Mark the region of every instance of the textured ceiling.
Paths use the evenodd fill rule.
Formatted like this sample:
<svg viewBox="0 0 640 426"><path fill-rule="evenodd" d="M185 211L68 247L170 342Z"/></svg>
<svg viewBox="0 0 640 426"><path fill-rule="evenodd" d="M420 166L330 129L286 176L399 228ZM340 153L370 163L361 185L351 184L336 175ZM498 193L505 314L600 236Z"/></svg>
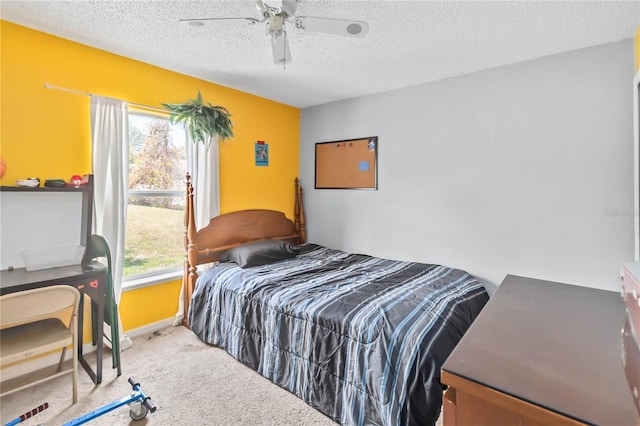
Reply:
<svg viewBox="0 0 640 426"><path fill-rule="evenodd" d="M299 5L297 15L363 20L369 23L369 32L363 39L308 32L286 25L293 61L285 66L274 65L265 24L193 27L178 23L183 18L224 17L259 17L254 1L13 1L1 0L0 17L6 20L121 55L301 108L422 83L580 48L632 38L640 22L640 1L503 1L445 2L431 1L343 1L305 0Z"/></svg>

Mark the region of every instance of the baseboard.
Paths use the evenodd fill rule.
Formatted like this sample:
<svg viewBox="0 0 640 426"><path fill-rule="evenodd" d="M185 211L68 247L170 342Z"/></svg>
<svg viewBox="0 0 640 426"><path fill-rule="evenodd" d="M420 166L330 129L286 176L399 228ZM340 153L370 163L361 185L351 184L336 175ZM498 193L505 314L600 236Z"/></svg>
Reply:
<svg viewBox="0 0 640 426"><path fill-rule="evenodd" d="M161 330L174 325L175 320L174 316L163 320L140 327L126 331L125 334L131 338Z"/></svg>
<svg viewBox="0 0 640 426"><path fill-rule="evenodd" d="M60 357L60 353L48 355L38 359L2 369L0 374L3 382L41 369L53 366L58 364ZM126 331L122 337L126 339L126 335L130 339L138 336L155 332L174 325L175 319L172 317L137 328ZM90 343L83 344L83 354L88 354L94 352L97 348ZM65 360L71 360L72 352L68 350L66 356ZM104 351L109 351L110 347L105 339ZM83 371L81 365L79 368L80 373Z"/></svg>

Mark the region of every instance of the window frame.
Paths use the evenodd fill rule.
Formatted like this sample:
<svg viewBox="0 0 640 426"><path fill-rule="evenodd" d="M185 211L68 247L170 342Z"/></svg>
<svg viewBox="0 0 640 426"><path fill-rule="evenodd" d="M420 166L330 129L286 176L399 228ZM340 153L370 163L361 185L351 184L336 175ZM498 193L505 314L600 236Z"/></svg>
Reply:
<svg viewBox="0 0 640 426"><path fill-rule="evenodd" d="M177 280L183 276L184 265L166 269L122 277L122 285L123 291L127 291ZM127 190L127 210L131 196L137 197L185 197L185 190L174 190ZM182 127L185 133L184 147L185 149L185 171L187 168L187 141L186 128L182 125L178 123L170 123L169 114L165 114L138 109L130 109L128 112L128 120L131 115L140 116L152 119L165 120L169 122L170 126ZM126 231L125 233L125 248L126 246ZM130 150L130 141L128 141Z"/></svg>

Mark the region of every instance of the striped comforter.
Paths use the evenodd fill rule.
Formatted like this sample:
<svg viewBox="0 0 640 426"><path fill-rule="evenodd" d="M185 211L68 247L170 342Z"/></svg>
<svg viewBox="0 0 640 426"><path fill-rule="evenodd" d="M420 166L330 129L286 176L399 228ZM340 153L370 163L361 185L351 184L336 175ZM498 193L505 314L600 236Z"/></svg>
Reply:
<svg viewBox="0 0 640 426"><path fill-rule="evenodd" d="M488 300L488 295L480 282L466 272L442 266L384 259L358 254L352 254L308 243L296 258L267 265L243 269L232 263L221 263L199 277L190 305L189 320L193 332L205 342L223 348L234 357L343 425L432 425L439 416L442 402L440 369L449 354Z"/></svg>

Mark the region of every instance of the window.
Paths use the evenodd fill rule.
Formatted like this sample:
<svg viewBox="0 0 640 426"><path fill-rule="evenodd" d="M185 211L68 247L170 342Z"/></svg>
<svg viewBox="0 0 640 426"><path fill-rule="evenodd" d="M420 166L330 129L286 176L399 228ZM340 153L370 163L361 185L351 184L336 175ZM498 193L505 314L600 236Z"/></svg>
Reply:
<svg viewBox="0 0 640 426"><path fill-rule="evenodd" d="M135 112L129 112L129 181L127 223L125 234L125 256L123 276L127 279L148 277L180 268L184 260L184 209L185 197L184 180L187 168L186 163L185 129L181 124L173 125L167 118Z"/></svg>

